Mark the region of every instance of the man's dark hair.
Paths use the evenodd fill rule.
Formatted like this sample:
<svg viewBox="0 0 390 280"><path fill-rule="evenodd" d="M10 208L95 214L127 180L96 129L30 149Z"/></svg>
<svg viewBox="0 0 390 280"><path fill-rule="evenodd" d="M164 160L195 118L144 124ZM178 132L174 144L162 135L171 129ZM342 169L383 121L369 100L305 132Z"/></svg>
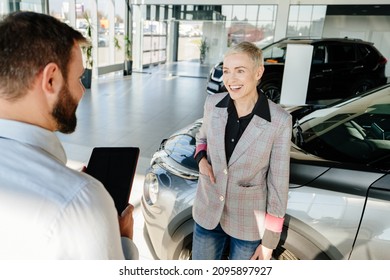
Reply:
<svg viewBox="0 0 390 280"><path fill-rule="evenodd" d="M67 82L68 67L73 47L76 41L81 45L89 43L85 37L78 31L68 25L49 15L32 12L17 12L7 15L0 23L0 97L11 100L16 99L24 95L31 86L34 79L44 68L47 64L52 62L58 65L65 80Z"/></svg>

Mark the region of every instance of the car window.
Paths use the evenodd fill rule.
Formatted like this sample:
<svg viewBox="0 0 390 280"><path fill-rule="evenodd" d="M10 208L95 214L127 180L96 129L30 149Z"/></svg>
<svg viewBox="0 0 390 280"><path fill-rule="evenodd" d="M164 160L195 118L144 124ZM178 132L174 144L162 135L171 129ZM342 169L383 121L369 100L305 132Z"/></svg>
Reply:
<svg viewBox="0 0 390 280"><path fill-rule="evenodd" d="M358 60L362 59L368 56L370 53L371 52L367 46L363 45L357 45L357 56Z"/></svg>
<svg viewBox="0 0 390 280"><path fill-rule="evenodd" d="M332 113L331 116L319 117L308 121L300 127L301 130L299 146L310 153L329 160L333 160L343 162L358 163L368 165L383 161L387 166L378 166L387 170L388 166L390 152L390 88L387 88L387 95L383 94L383 98L377 97L377 100L370 98L369 102L365 103L358 100L347 105Z"/></svg>
<svg viewBox="0 0 390 280"><path fill-rule="evenodd" d="M263 49L263 53L264 61L270 63L284 62L287 48L287 44L285 43L280 43L278 44L270 45L270 46Z"/></svg>
<svg viewBox="0 0 390 280"><path fill-rule="evenodd" d="M339 63L351 61L355 61L356 60L355 49L353 44L331 44L326 48L328 48L329 58L329 63Z"/></svg>
<svg viewBox="0 0 390 280"><path fill-rule="evenodd" d="M321 45L317 45L319 46L314 46L313 52L313 56L312 63L315 64L322 64L326 62L326 50L325 46Z"/></svg>

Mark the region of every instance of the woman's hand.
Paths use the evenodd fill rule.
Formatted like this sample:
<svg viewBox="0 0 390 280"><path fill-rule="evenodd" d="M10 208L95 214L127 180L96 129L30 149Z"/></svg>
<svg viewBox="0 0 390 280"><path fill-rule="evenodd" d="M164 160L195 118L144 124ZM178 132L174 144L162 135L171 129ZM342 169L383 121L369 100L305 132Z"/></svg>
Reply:
<svg viewBox="0 0 390 280"><path fill-rule="evenodd" d="M260 244L257 248L254 254L252 255L251 260L270 260L272 256L273 249L270 249Z"/></svg>
<svg viewBox="0 0 390 280"><path fill-rule="evenodd" d="M212 167L207 160L206 157L204 157L200 160L199 165L199 172L204 175L209 176L211 182L214 184L216 183L216 180L213 172Z"/></svg>

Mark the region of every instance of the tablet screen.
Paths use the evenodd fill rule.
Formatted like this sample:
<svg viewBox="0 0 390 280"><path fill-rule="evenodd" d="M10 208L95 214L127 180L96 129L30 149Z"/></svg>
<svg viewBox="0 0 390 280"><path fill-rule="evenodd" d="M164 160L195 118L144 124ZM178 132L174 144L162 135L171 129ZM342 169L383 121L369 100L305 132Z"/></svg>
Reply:
<svg viewBox="0 0 390 280"><path fill-rule="evenodd" d="M105 187L112 197L113 199L119 215L121 214L123 210L127 207L136 170L139 154L139 147L97 147L93 149L86 171L86 172L100 181Z"/></svg>

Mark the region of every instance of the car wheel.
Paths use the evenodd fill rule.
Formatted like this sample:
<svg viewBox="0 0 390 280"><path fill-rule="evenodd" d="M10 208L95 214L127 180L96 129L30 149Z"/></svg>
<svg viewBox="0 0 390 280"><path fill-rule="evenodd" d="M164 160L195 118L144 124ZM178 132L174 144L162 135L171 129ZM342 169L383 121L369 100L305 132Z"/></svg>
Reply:
<svg viewBox="0 0 390 280"><path fill-rule="evenodd" d="M357 95L361 93L365 92L372 88L373 88L373 84L368 80L362 80L364 81L360 81L353 86L351 92L352 95Z"/></svg>
<svg viewBox="0 0 390 280"><path fill-rule="evenodd" d="M191 260L192 258L192 244L188 245L190 246L183 247L179 255L178 259L181 260Z"/></svg>
<svg viewBox="0 0 390 280"><path fill-rule="evenodd" d="M299 260L299 258L295 256L292 252L284 248L279 246L273 252L273 254L272 259L277 260Z"/></svg>
<svg viewBox="0 0 390 280"><path fill-rule="evenodd" d="M274 82L268 82L264 84L260 84L260 88L265 94L269 99L276 103L280 103L281 93L281 89L280 85Z"/></svg>
<svg viewBox="0 0 390 280"><path fill-rule="evenodd" d="M292 252L284 248L279 246L273 252L272 260L299 260L299 258L295 256ZM191 260L192 258L192 244L188 244L190 245L185 246L181 251L178 258L180 260ZM223 259L227 259L227 256L224 256Z"/></svg>

